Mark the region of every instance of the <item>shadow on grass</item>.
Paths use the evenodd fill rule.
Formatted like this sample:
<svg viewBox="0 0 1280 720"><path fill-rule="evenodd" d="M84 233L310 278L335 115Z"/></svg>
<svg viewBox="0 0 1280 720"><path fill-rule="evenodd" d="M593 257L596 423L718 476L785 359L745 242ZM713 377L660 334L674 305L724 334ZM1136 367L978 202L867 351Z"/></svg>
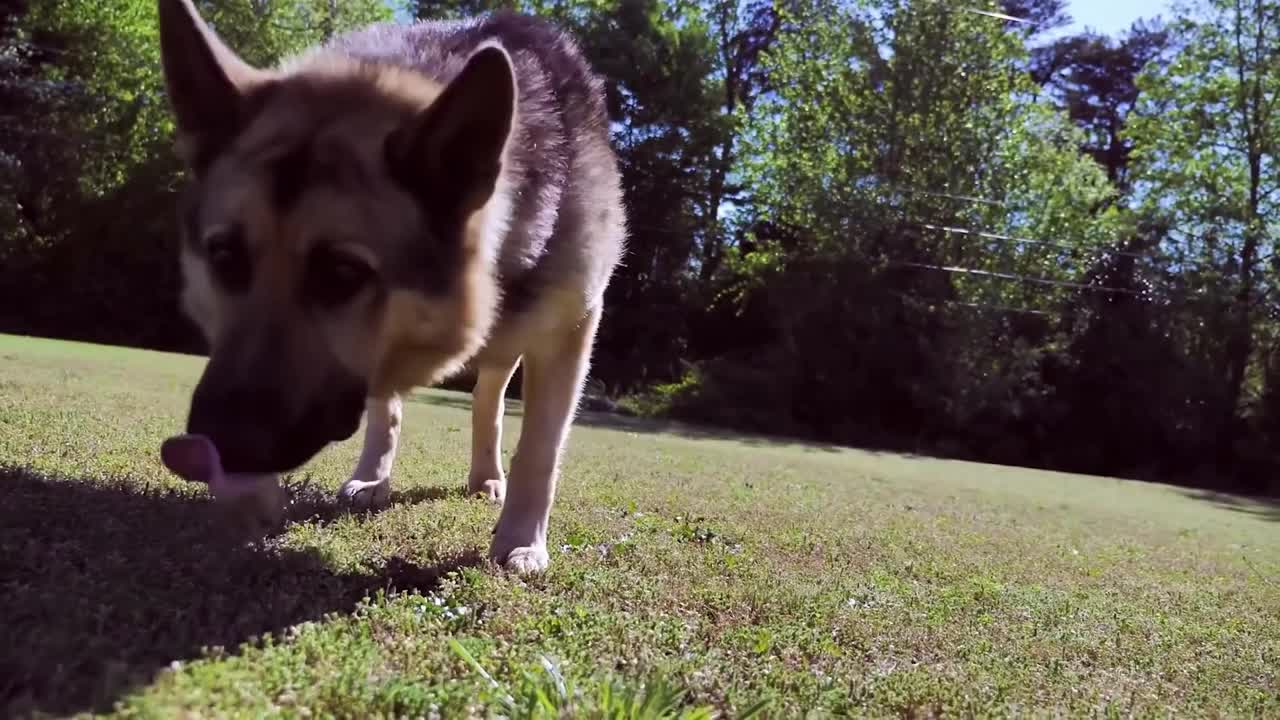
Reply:
<svg viewBox="0 0 1280 720"><path fill-rule="evenodd" d="M574 424L626 432L665 435L690 439L703 439L729 441L752 447L794 448L814 452L839 452L845 449L838 446L800 439L788 439L780 437L768 437L669 420L658 420L584 409L579 412ZM411 394L407 401L455 409L471 413L471 397L464 393L444 395L437 392ZM508 399L505 412L507 417L522 418L522 406L518 400Z"/></svg>
<svg viewBox="0 0 1280 720"><path fill-rule="evenodd" d="M1208 490L1183 490L1182 494L1187 497L1211 503L1218 507L1275 522L1280 522L1280 498L1242 496Z"/></svg>
<svg viewBox="0 0 1280 720"><path fill-rule="evenodd" d="M348 612L379 591L428 591L453 569L480 564L480 554L467 554L430 567L395 560L371 574L343 574L329 569L318 554L286 549L271 539L251 544L230 542L207 502L174 494L143 493L122 483L43 477L27 470L0 466L0 600L4 615L0 627L0 716L67 715L85 711L107 711L121 696L152 680L157 671L175 660L197 659L205 648L221 647L231 652L246 641L333 613ZM293 504L289 517L322 519L342 511L317 496ZM410 502L435 499L426 491L402 500Z"/></svg>

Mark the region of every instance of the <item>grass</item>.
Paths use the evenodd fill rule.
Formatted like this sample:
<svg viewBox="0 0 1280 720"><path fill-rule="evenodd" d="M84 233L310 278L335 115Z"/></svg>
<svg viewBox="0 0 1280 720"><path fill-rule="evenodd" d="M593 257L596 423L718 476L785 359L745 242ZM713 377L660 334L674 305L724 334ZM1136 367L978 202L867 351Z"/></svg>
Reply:
<svg viewBox="0 0 1280 720"><path fill-rule="evenodd" d="M497 511L462 494L469 445L466 395L421 392L407 406L394 506L374 516L347 515L329 499L358 453L358 438L328 450L288 481L295 498L285 531L260 543L238 544L225 537L200 489L169 477L158 461L158 443L180 426L201 359L0 335L0 716L110 714L122 717L696 717L1105 715L1280 716L1280 515L1272 505L1151 484L735 438L693 437L646 423L585 415L571 440L552 530L552 569L543 578L519 581L480 561ZM520 422L514 403L505 440L510 449Z"/></svg>

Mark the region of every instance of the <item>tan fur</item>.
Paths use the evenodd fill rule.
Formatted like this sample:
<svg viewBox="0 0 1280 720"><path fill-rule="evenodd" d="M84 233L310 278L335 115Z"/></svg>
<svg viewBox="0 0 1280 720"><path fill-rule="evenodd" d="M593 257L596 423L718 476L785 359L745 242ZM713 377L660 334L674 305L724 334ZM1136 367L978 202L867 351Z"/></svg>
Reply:
<svg viewBox="0 0 1280 720"><path fill-rule="evenodd" d="M550 516L560 472L560 461L588 369L592 345L600 317L600 310L593 310L575 326L533 349L524 358L525 425L520 436L491 550L493 556L504 558L508 567L521 572L535 572L546 568L549 562L546 542Z"/></svg>

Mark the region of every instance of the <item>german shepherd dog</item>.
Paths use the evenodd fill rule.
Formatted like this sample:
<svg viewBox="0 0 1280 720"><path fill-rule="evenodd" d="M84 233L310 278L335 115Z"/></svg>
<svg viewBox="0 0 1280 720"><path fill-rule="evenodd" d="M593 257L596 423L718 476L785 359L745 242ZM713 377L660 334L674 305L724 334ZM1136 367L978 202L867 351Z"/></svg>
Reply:
<svg viewBox="0 0 1280 720"><path fill-rule="evenodd" d="M163 74L176 125L177 148L190 177L181 202L182 308L209 341L209 360L192 395L186 431L210 440L228 473L281 473L300 467L329 443L349 439L366 420L363 452L338 497L361 510L388 505L405 392L440 382L468 366L475 370L469 490L502 505L489 549L492 560L519 574L543 571L548 566L547 533L562 453L582 393L607 285L625 249L626 222L617 159L611 147L603 84L570 37L541 20L507 13L468 20L373 25L332 39L271 69L252 66L235 54L204 22L190 0L158 0ZM507 478L501 464L500 437L506 387L520 361L523 365L524 423Z"/></svg>

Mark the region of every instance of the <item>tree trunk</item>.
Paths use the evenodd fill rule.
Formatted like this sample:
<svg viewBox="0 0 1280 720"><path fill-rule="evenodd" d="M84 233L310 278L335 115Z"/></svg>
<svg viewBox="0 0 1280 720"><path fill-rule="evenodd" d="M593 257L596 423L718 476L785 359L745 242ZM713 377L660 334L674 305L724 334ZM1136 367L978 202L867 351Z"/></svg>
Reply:
<svg viewBox="0 0 1280 720"><path fill-rule="evenodd" d="M1265 150L1264 98L1260 65L1264 55L1262 2L1254 0L1254 35L1251 62L1246 59L1242 34L1244 24L1243 9L1237 0L1236 34L1239 92L1239 110L1245 135L1249 176L1249 195L1242 219L1245 224L1237 281L1238 287L1231 315L1230 335L1227 344L1227 373L1222 422L1219 433L1219 449L1225 457L1233 457L1234 433L1248 365L1254 349L1253 307L1258 251L1265 233L1260 215L1263 154ZM1252 77L1247 76L1252 65Z"/></svg>
<svg viewBox="0 0 1280 720"><path fill-rule="evenodd" d="M334 36L336 30L338 6L338 0L328 0L324 19L322 23L322 37L324 42L330 41Z"/></svg>

